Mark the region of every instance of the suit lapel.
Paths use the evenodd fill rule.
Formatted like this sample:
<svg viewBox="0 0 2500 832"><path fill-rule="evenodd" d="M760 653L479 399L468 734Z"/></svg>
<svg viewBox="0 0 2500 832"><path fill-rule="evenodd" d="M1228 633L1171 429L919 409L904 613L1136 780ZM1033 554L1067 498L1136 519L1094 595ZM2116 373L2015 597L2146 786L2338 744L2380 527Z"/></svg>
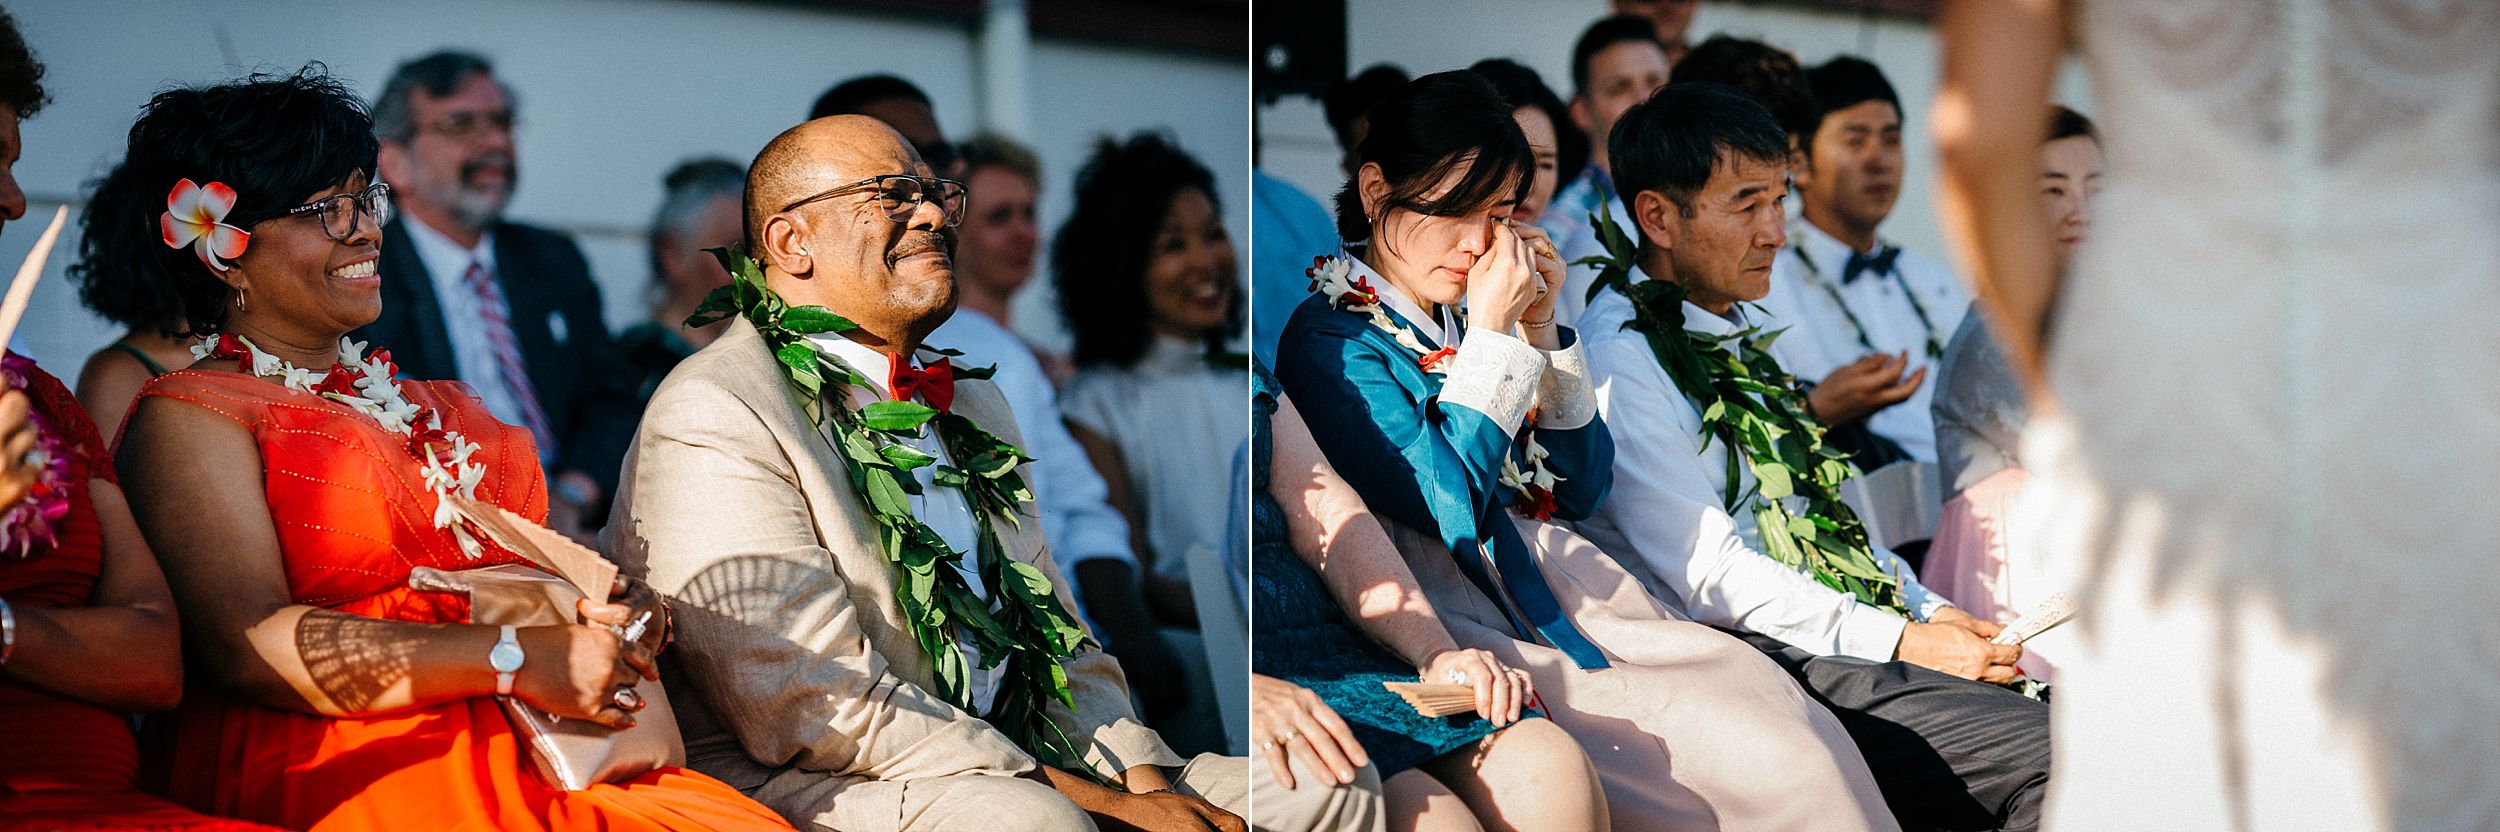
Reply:
<svg viewBox="0 0 2500 832"><path fill-rule="evenodd" d="M738 357L729 365L736 369L721 380L766 423L791 463L821 546L829 553L830 567L843 578L851 602L859 611L863 631L895 676L931 692L938 690L932 664L920 650L901 610L892 565L885 559L879 540L879 528L852 483L842 459L824 432L811 422L761 335L744 318L733 318L714 348L732 350Z"/></svg>
<svg viewBox="0 0 2500 832"><path fill-rule="evenodd" d="M386 227L380 262L385 300L382 318L393 322L389 327L372 327L406 342L372 345L392 349L395 355L415 354L417 362L401 361L405 371L413 377L429 379L458 379L458 369L429 270L417 253L402 219L395 219Z"/></svg>

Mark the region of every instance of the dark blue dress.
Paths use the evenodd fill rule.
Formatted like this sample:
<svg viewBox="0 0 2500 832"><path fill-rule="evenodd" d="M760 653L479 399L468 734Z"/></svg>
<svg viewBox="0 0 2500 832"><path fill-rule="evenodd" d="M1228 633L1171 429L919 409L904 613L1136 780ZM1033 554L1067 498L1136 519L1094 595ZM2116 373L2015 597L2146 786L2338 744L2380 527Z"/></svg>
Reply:
<svg viewBox="0 0 2500 832"><path fill-rule="evenodd" d="M1253 447L1253 670L1311 689L1346 721L1384 779L1474 742L1496 730L1490 722L1475 714L1434 719L1424 717L1381 683L1419 681L1414 668L1378 647L1345 616L1320 577L1289 548L1283 510L1266 491L1270 470L1271 422L1278 408L1276 380L1262 367L1255 372Z"/></svg>

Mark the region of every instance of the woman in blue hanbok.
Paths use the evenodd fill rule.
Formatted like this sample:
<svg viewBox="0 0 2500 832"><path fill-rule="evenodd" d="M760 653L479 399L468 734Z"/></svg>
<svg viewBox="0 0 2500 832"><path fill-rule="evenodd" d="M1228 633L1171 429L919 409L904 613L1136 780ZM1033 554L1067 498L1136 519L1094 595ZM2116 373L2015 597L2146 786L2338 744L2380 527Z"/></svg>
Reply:
<svg viewBox="0 0 2500 832"><path fill-rule="evenodd" d="M1529 147L1501 98L1477 75L1452 72L1421 77L1371 110L1356 177L1339 203L1342 237L1367 243L1314 262L1315 296L1298 307L1281 337L1277 373L1328 459L1382 520L1460 646L1483 649L1531 675L1549 716L1579 740L1602 778L1614 829L1892 829L1896 827L1863 761L1838 722L1757 651L1718 631L1680 619L1608 556L1555 521L1584 517L1606 496L1613 445L1597 414L1575 335L1552 318L1563 268L1541 231L1507 221L1532 165Z"/></svg>

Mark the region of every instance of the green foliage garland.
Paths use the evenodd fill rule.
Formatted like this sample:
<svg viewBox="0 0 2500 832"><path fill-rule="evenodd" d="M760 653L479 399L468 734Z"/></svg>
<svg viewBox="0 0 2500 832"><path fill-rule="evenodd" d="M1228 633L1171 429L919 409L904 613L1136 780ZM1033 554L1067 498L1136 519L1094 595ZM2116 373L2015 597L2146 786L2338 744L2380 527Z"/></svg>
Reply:
<svg viewBox="0 0 2500 832"><path fill-rule="evenodd" d="M1019 524L1015 507L1034 498L1015 468L1030 457L961 416L908 401L880 401L855 409L825 404L849 402L848 388L871 385L859 370L816 350L803 336L854 329L857 325L820 306L790 306L766 286L759 265L741 250L709 249L732 276L732 283L710 293L685 324L699 327L740 315L752 323L781 364L793 391L817 425L829 422L852 482L878 525L883 555L899 572L899 602L921 650L933 661L942 698L970 711L970 668L958 640L968 636L977 647L984 670L1008 664L992 711L983 718L1044 763L1075 771L1087 770L1076 743L1047 717L1049 702L1077 708L1060 662L1091 642L1054 594L1052 580L1035 566L1006 557L992 525L997 521ZM963 574L962 556L912 514L909 498L921 490L913 471L933 465L932 482L960 490L972 506L977 525L977 568L992 597L986 600L973 592ZM916 436L931 424L956 465L948 466L898 440ZM988 379L995 368L956 368L957 378Z"/></svg>
<svg viewBox="0 0 2500 832"><path fill-rule="evenodd" d="M1594 265L1601 270L1589 297L1609 286L1631 299L1636 317L1625 328L1641 332L1673 383L1701 412L1704 435L1730 448L1722 493L1731 515L1751 502L1766 555L1866 604L1914 619L1901 599L1900 580L1877 564L1863 523L1839 495L1840 484L1858 473L1843 452L1824 443L1825 427L1812 415L1802 391L1767 351L1783 330L1764 333L1757 327L1718 337L1692 332L1684 328L1686 290L1669 280L1629 281L1637 256L1632 242L1603 205L1591 218L1606 253L1580 259L1573 266ZM1755 474L1755 487L1743 488L1739 460Z"/></svg>

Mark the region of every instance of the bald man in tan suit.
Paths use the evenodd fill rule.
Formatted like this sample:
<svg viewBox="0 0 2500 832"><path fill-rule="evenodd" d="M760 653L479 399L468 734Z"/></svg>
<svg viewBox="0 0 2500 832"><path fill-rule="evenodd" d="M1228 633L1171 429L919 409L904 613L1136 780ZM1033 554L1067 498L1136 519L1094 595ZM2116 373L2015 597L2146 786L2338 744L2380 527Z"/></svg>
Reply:
<svg viewBox="0 0 2500 832"><path fill-rule="evenodd" d="M668 668L691 765L764 801L799 827L850 832L1072 830L1243 830L1247 761L1210 755L1184 762L1134 716L1124 675L1114 659L1090 645L1062 662L1077 708L1049 705L1052 720L1110 786L1041 764L997 729L937 695L933 663L918 645L897 601L896 571L878 546L878 528L822 425L813 423L763 336L747 320L733 317L718 340L682 363L657 390L628 459L609 532L611 555L674 600L679 634ZM748 242L769 287L791 305L822 305L860 326L799 341L861 370L874 390L851 388L855 403L885 397L886 366L936 360L919 342L954 310L950 211L941 202L881 200L873 176L933 174L899 135L874 118L839 116L807 122L777 137L754 162L747 185ZM1004 553L1049 575L1063 607L1074 608L1028 502L1014 522L990 517ZM1006 401L987 380L957 381L951 410L1011 444L1020 440ZM913 512L943 537L970 537L969 503L951 489L924 485ZM971 697L985 700L984 671L974 670Z"/></svg>

